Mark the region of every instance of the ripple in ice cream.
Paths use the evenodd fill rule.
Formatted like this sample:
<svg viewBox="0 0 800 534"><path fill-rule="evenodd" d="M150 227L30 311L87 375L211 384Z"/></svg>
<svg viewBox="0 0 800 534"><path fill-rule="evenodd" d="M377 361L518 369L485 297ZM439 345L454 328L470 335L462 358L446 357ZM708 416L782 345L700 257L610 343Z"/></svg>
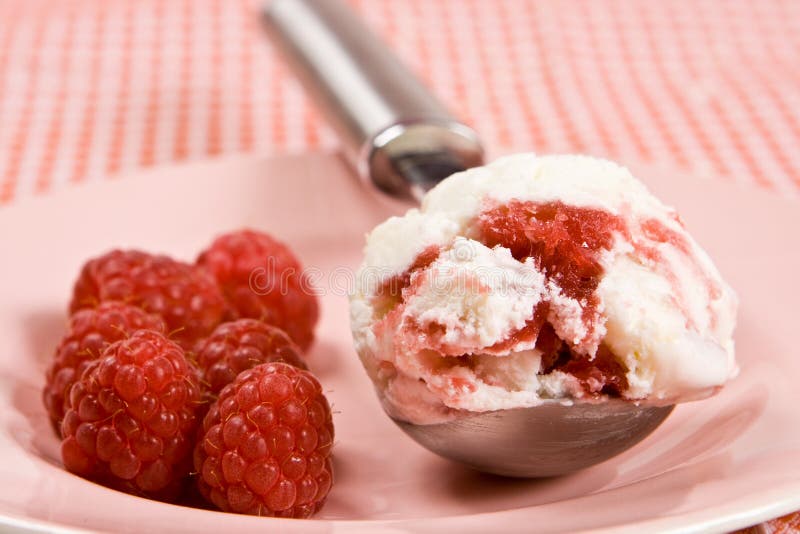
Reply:
<svg viewBox="0 0 800 534"><path fill-rule="evenodd" d="M383 222L368 235L364 259L351 300L351 321L355 346L388 414L415 424L435 423L465 413L534 406L549 401L599 402L612 397L660 405L710 397L737 372L732 337L738 300L707 255L688 233L676 212L653 196L627 169L608 161L581 156L537 156L523 153L451 176L426 195L421 207Z"/></svg>

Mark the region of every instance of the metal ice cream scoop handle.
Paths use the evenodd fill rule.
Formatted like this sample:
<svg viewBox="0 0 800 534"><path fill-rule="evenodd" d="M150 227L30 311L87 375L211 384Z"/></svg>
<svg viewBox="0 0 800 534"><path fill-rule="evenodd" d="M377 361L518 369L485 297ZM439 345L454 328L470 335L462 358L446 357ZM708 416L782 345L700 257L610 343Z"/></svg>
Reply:
<svg viewBox="0 0 800 534"><path fill-rule="evenodd" d="M264 7L263 20L275 42L342 140L346 153L361 174L381 190L396 197L419 200L423 193L451 174L482 163L483 153L475 131L453 118L393 54L338 0L273 0ZM567 407L554 401L537 407L469 414L441 424L421 425L395 420L399 427L419 443L439 455L490 473L523 477L560 475L599 463L635 445L654 430L670 413L674 406L639 406L618 399L594 404L580 402Z"/></svg>
<svg viewBox="0 0 800 534"><path fill-rule="evenodd" d="M483 164L483 152L476 133L449 113L445 108L368 28L359 21L357 16L337 0L273 0L265 4L262 17L269 34L337 133L342 141L345 152L360 174L384 192L396 197L419 200L425 192L452 173Z"/></svg>

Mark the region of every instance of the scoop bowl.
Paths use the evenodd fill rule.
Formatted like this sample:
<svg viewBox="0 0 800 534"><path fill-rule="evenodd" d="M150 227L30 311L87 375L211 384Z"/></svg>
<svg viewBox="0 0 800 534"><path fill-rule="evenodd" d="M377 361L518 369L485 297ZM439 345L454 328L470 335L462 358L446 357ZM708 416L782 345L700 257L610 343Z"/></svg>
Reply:
<svg viewBox="0 0 800 534"><path fill-rule="evenodd" d="M421 445L442 457L464 464L479 471L511 477L542 477L562 475L592 466L613 457L634 446L654 431L674 409L674 405L660 406L638 405L620 400L609 400L601 403L577 403L566 405L553 401L534 407L512 409L465 415L443 423L421 425L392 419L402 430Z"/></svg>

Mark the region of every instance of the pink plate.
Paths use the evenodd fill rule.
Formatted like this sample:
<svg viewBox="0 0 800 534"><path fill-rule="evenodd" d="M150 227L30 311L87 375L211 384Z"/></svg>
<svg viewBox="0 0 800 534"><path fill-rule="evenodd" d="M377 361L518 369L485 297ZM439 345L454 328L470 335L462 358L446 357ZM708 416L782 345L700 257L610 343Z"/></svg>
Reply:
<svg viewBox="0 0 800 534"><path fill-rule="evenodd" d="M676 206L697 238L709 251L742 300L736 339L742 374L714 399L683 405L651 437L619 457L572 476L542 480L509 480L478 474L437 457L415 444L384 416L350 344L346 294L359 259L365 231L397 209L362 189L335 157L319 154L266 160L237 159L156 170L134 178L79 187L48 197L22 201L0 213L0 528L183 532L263 532L270 528L284 532L400 532L569 531L614 528L634 532L723 530L741 527L800 508L800 361L795 344L800 274L800 212L797 205L764 192L721 183L691 179L662 169L634 168L662 198ZM326 507L314 520L301 521L239 516L158 503L112 491L69 474L61 468L56 437L52 434L40 398L44 368L65 325L65 309L73 279L84 259L113 247L139 247L190 259L217 233L247 225L264 229L291 242L309 267L315 267L324 292L322 318L310 363L328 391L336 412L335 483Z"/></svg>

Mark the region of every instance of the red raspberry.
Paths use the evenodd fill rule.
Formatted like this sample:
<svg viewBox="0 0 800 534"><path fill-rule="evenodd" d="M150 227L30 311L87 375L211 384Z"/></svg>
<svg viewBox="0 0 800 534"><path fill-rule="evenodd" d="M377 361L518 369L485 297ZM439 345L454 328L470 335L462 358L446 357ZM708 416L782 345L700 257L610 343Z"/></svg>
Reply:
<svg viewBox="0 0 800 534"><path fill-rule="evenodd" d="M194 463L200 492L205 498L224 511L284 517L308 517L321 508L332 484L331 448L334 434L330 408L319 383L311 373L283 363L260 364L240 374L235 381L224 388L204 419L200 438L195 448Z"/></svg>
<svg viewBox="0 0 800 534"><path fill-rule="evenodd" d="M186 349L191 349L193 344L210 333L222 320L227 308L223 295L210 275L194 266L160 255L154 255L134 250L114 250L85 263L75 286L69 311L96 306L99 302L111 300L122 301L163 317L170 332L170 337Z"/></svg>
<svg viewBox="0 0 800 534"><path fill-rule="evenodd" d="M318 318L318 304L307 276L297 258L287 246L266 234L250 230L242 230L219 236L198 258L197 263L212 272L229 302L239 316L257 319L281 327L305 352L313 342L313 330Z"/></svg>
<svg viewBox="0 0 800 534"><path fill-rule="evenodd" d="M217 327L212 334L199 345L196 357L196 363L202 372L205 385L213 395L217 395L223 387L232 382L239 373L262 363L283 362L302 369L308 369L300 354L300 350L283 330L254 319L240 319L236 321L224 323Z"/></svg>
<svg viewBox="0 0 800 534"><path fill-rule="evenodd" d="M182 349L163 335L155 331L139 330L126 339L116 342L108 347L100 358L92 362L71 388L62 425L61 455L65 467L78 475L130 493L166 500L176 498L190 469L192 442L197 426L196 410L200 401L199 385Z"/></svg>
<svg viewBox="0 0 800 534"><path fill-rule="evenodd" d="M123 339L135 331L141 329L148 329L165 332L164 321L158 316L149 314L141 309L118 302L102 302L97 308L80 310L71 316L69 330L56 349L55 356L46 373L46 383L43 392L43 400L51 420L58 429L64 414L64 401L71 385L81 376L83 371L90 362L100 357L104 349L113 342Z"/></svg>

